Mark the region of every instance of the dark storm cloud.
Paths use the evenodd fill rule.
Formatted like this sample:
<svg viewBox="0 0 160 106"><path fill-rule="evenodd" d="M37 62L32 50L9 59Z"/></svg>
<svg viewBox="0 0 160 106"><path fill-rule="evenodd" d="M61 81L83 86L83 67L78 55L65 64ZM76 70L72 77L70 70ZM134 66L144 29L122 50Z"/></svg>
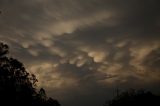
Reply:
<svg viewBox="0 0 160 106"><path fill-rule="evenodd" d="M150 52L146 57L143 62L143 65L147 67L145 68L148 69L150 71L160 71L159 68L160 70L160 48L157 48L157 49Z"/></svg>
<svg viewBox="0 0 160 106"><path fill-rule="evenodd" d="M160 76L159 67L159 50L160 46L159 29L160 27L159 0L84 0L17 0L0 0L0 9L2 12L0 15L0 39L10 45L12 55L21 60L27 67L27 69L36 74L39 80L39 84L37 85L47 88L48 94L54 97L57 97L63 105L78 106L95 106L102 105L105 100L112 96L112 93L116 87L124 88L137 87L137 83L141 89L143 87L155 90L151 86L155 85L160 81L159 76Z"/></svg>

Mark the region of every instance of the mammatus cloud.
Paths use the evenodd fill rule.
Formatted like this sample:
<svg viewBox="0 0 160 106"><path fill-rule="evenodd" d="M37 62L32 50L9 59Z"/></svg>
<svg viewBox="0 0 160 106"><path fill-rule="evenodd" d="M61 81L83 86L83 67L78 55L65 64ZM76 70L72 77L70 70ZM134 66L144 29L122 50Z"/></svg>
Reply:
<svg viewBox="0 0 160 106"><path fill-rule="evenodd" d="M129 0L131 1L125 0L87 0L83 1L77 0L33 0L11 0L13 1L5 0L0 0L0 10L3 12L0 15L0 39L10 45L12 56L16 57L25 64L28 70L39 78L38 86L47 88L48 94L62 101L62 105L79 106L89 106L87 105L97 106L104 103L105 100L112 96L114 89L118 87L123 88L137 87L142 88L151 89L156 92L159 92L159 86L153 87L160 81L159 62L160 42L159 32L160 20L158 0Z"/></svg>

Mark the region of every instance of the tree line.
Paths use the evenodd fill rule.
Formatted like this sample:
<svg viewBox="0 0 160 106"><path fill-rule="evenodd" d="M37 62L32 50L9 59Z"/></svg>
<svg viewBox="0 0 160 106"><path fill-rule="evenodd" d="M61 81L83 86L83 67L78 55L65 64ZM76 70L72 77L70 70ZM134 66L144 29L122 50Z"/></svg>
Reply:
<svg viewBox="0 0 160 106"><path fill-rule="evenodd" d="M46 96L45 90L42 87L39 91L36 87L36 82L39 80L37 80L35 75L28 72L26 70L24 66L21 62L14 58L8 56L9 50L9 49L8 45L4 44L5 43L0 42L0 106L1 104L5 105L22 106L60 106L59 102L56 100L52 98Z"/></svg>
<svg viewBox="0 0 160 106"><path fill-rule="evenodd" d="M60 106L60 104L57 100L47 96L44 89L43 88L39 89L36 88L36 82L38 81L35 75L28 72L26 70L24 66L21 62L14 58L8 56L9 50L9 49L8 45L4 44L5 43L0 42L0 105L4 105L23 106ZM124 92L118 93L117 94L114 98L105 103L104 106L160 106L160 96L155 95L152 93L148 91L142 90L136 90L132 89Z"/></svg>

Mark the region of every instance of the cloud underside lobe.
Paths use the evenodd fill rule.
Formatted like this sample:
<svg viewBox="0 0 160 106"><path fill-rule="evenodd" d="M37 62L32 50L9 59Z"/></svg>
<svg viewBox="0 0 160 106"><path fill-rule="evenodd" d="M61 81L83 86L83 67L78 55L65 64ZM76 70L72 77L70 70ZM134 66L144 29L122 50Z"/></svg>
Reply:
<svg viewBox="0 0 160 106"><path fill-rule="evenodd" d="M0 16L0 39L10 45L11 53L25 64L27 69L32 73L36 74L39 80L38 85L46 88L50 95L55 95L67 104L68 103L78 97L77 101L84 101L80 106L93 105L97 106L99 98L108 97L102 92L107 92L106 89L110 89L116 87L115 85L123 85L127 87L131 87L130 83L136 86L144 87L160 81L160 35L159 37L160 20L158 0L120 0L87 0L83 1L77 0L33 0L35 1L27 0L20 0L22 1L14 0L11 1L7 0L0 0L0 9L2 13ZM86 98L92 98L96 103L91 102ZM76 102L71 105L78 105ZM87 97L82 100L83 97Z"/></svg>

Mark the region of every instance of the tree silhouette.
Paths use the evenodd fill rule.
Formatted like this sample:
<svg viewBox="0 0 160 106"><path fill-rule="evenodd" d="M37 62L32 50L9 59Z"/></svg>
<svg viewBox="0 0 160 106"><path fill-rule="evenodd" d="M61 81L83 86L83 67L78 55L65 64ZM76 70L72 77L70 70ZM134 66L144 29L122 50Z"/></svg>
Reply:
<svg viewBox="0 0 160 106"><path fill-rule="evenodd" d="M0 43L0 104L8 105L10 104L18 106L33 106L37 105L44 106L60 106L60 105L57 100L55 100L51 98L47 98L46 94L44 89L42 88L38 91L37 92L36 85L37 80L35 75L28 73L25 69L24 65L16 59L7 56L8 52L9 54L9 49L8 45L4 44L5 43Z"/></svg>
<svg viewBox="0 0 160 106"><path fill-rule="evenodd" d="M130 89L130 90L123 92L118 95L108 102L105 102L107 103L103 106L159 106L160 104L160 96L157 96L150 92L147 92L143 90L137 90L137 91L133 89Z"/></svg>

